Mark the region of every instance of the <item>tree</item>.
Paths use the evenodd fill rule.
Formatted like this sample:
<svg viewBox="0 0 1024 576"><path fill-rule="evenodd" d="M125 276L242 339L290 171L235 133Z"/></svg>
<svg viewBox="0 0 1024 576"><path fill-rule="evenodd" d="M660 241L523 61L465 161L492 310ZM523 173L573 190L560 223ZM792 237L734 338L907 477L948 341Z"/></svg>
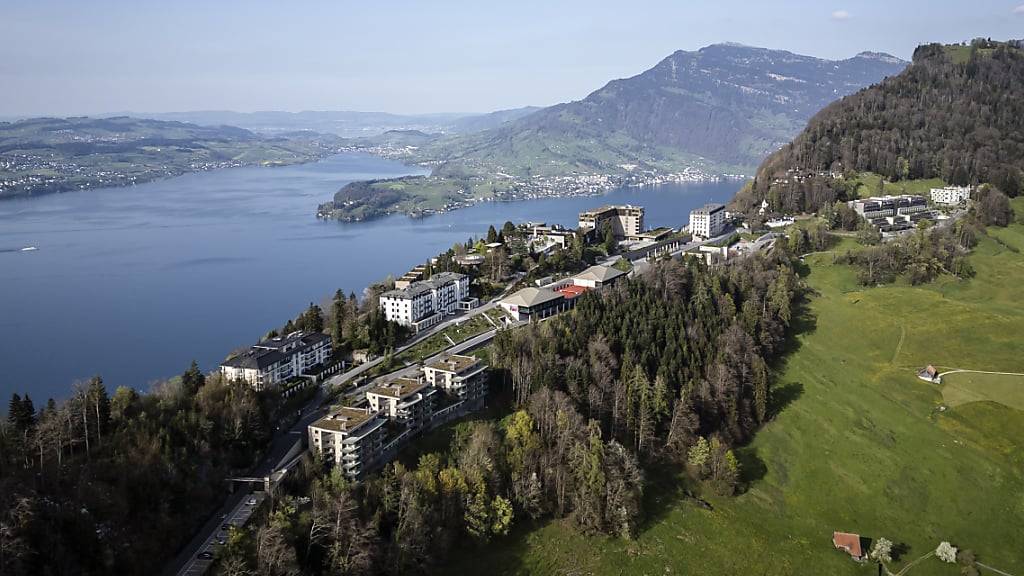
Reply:
<svg viewBox="0 0 1024 576"><path fill-rule="evenodd" d="M604 445L601 440L601 432L597 421L591 420L588 424L585 438L575 444L570 455L571 466L575 475L574 482L573 505L576 523L587 532L596 532L602 529L604 522L604 514L606 479L604 468Z"/></svg>
<svg viewBox="0 0 1024 576"><path fill-rule="evenodd" d="M710 445L706 438L702 437L698 437L697 441L689 450L687 459L687 463L702 473L710 459L711 454Z"/></svg>
<svg viewBox="0 0 1024 576"><path fill-rule="evenodd" d="M306 331L313 332L322 332L324 328L324 319L322 310L318 305L311 303L309 307L299 320L299 328Z"/></svg>
<svg viewBox="0 0 1024 576"><path fill-rule="evenodd" d="M610 225L606 224L604 228L603 237L603 245L606 253L610 255L614 253L617 245L616 239L612 228Z"/></svg>
<svg viewBox="0 0 1024 576"><path fill-rule="evenodd" d="M506 240L506 241L514 237L516 233L516 228L514 224L510 221L506 221L502 227L502 234Z"/></svg>
<svg viewBox="0 0 1024 576"><path fill-rule="evenodd" d="M881 537L875 540L869 553L869 557L879 563L888 563L892 561L892 555L893 543L887 539Z"/></svg>
<svg viewBox="0 0 1024 576"><path fill-rule="evenodd" d="M330 318L330 335L332 339L332 346L334 350L338 350L343 347L344 335L344 330L347 313L347 308L345 298L342 291L338 289L335 294L332 302Z"/></svg>
<svg viewBox="0 0 1024 576"><path fill-rule="evenodd" d="M492 224L488 229L486 239L487 244L498 242L498 235L496 230Z"/></svg>
<svg viewBox="0 0 1024 576"><path fill-rule="evenodd" d="M90 380L87 395L92 413L98 445L102 447L102 439L109 427L110 419L110 401L105 386L101 377L97 375ZM198 371L194 360L192 366ZM199 377L203 379L201 372Z"/></svg>
<svg viewBox="0 0 1024 576"><path fill-rule="evenodd" d="M977 189L975 195L975 209L978 219L986 226L996 226L1005 227L1013 221L1013 211L1008 198L1003 192L993 186L985 184Z"/></svg>
<svg viewBox="0 0 1024 576"><path fill-rule="evenodd" d="M186 392L190 396L194 396L205 383L205 376L199 368L197 362L193 360L190 366L182 375L182 384Z"/></svg>
<svg viewBox="0 0 1024 576"><path fill-rule="evenodd" d="M34 405L30 397L26 395L23 400L17 393L14 393L9 403L8 418L8 422L17 433L24 434L35 425L36 419Z"/></svg>
<svg viewBox="0 0 1024 576"><path fill-rule="evenodd" d="M935 551L935 556L942 561L948 563L955 563L957 558L957 548L952 546L949 542L943 541L938 546Z"/></svg>
<svg viewBox="0 0 1024 576"><path fill-rule="evenodd" d="M494 498L492 502L492 510L491 514L492 522L490 530L493 535L498 536L502 536L507 534L512 524L514 516L514 512L511 502L499 495Z"/></svg>

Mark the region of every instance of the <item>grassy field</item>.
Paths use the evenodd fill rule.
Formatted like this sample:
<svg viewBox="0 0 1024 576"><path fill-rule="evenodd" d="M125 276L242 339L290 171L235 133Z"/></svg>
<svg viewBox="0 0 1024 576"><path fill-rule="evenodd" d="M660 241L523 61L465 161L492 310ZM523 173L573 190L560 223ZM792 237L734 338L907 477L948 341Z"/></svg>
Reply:
<svg viewBox="0 0 1024 576"><path fill-rule="evenodd" d="M952 407L956 407L973 402L991 401L1012 408L1024 411L1024 376L975 373L958 373L944 376L942 380L942 393L945 403Z"/></svg>
<svg viewBox="0 0 1024 576"><path fill-rule="evenodd" d="M814 575L875 574L874 568L859 565L831 547L832 530L854 531L871 538L887 537L904 551L893 570L933 549L942 539L975 551L981 561L1015 575L1024 572L1024 412L990 400L967 402L940 412L942 388L916 379L915 370L928 363L1024 373L1021 336L1024 332L1024 313L1019 288L1024 279L1024 256L1006 246L1024 246L1024 226L1017 225L997 233L1002 242L984 238L971 259L979 275L968 282L948 278L922 288L903 284L867 289L858 286L853 269L833 263L833 254L823 253L807 257L806 282L818 292L811 300L775 386L780 412L740 454L748 489L736 498L710 498L715 510L706 511L678 497L676 489L649 486L647 496L650 519L635 541L580 536L564 520L519 529L505 540L459 555L445 570L453 574L701 574ZM958 568L929 558L908 572L913 575L956 575Z"/></svg>
<svg viewBox="0 0 1024 576"><path fill-rule="evenodd" d="M883 185L883 193L888 195L909 194L921 195L930 198L930 188L943 187L947 185L939 178L932 179L908 180L897 182L885 181ZM878 183L883 179L880 175L868 172L858 174L855 180L858 184L857 192L858 197L864 198L878 195Z"/></svg>

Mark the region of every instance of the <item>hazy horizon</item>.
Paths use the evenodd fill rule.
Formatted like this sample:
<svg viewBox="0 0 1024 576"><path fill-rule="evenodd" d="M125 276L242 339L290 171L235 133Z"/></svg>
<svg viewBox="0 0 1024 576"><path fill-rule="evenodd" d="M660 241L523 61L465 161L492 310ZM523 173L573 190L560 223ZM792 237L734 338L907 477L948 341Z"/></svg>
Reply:
<svg viewBox="0 0 1024 576"><path fill-rule="evenodd" d="M1002 39L1024 36L1024 5L1018 0L924 2L838 1L826 4L804 0L774 6L733 1L681 3L657 0L628 11L613 3L575 0L554 6L532 0L512 5L485 6L461 0L426 5L400 0L383 7L311 1L300 5L231 1L208 4L187 0L171 5L141 5L120 0L75 3L61 0L43 0L30 5L9 6L0 25L0 80L8 89L0 94L0 117L103 115L122 112L141 114L206 111L357 111L412 115L443 113L470 114L578 100L610 80L635 75L677 50L691 50L728 41L836 60L865 51L886 52L908 61L916 45L929 42L958 42L981 36Z"/></svg>

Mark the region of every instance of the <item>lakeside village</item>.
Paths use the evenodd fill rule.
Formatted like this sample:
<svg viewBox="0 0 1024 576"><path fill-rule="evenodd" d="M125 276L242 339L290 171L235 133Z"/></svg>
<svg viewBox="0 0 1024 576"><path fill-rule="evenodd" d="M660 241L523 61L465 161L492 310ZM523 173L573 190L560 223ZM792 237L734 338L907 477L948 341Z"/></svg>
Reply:
<svg viewBox="0 0 1024 576"><path fill-rule="evenodd" d="M309 448L323 456L326 463L341 466L346 477L355 481L394 458L400 448L419 434L484 407L488 390L488 367L481 358L461 353L460 345L441 329L475 324L461 335L475 347L484 346L497 331L543 320L574 308L577 300L588 292L601 290L630 275L641 273L652 259L677 256L698 257L710 266L733 258L771 249L784 234L770 230L794 225L793 217L765 220L766 231L756 235L742 223L742 215L730 213L722 204L709 204L691 211L687 227L645 229L643 206L605 206L580 213L576 229L530 222L489 230L487 238L462 244L397 278L367 288L362 305L374 322L386 325L375 333L386 336L387 344L355 349L334 342L323 320L269 338L225 360L219 369L226 378L245 382L261 391L277 386L286 396L316 384L332 385L330 375L359 366L376 367L378 377L351 386L358 392L307 427ZM933 188L930 202L922 196L906 195L862 198L846 204L885 238L894 238L915 228L920 221L951 219L943 211L967 205L971 192L969 187ZM407 340L405 348L413 349L438 332L446 338L440 349L396 365L393 350ZM768 207L764 201L759 212L764 216Z"/></svg>

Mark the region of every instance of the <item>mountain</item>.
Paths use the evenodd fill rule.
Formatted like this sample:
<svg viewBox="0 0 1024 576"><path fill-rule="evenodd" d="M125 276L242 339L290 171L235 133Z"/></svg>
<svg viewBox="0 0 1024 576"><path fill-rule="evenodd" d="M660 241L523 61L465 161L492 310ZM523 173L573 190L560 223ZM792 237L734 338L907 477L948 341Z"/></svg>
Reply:
<svg viewBox="0 0 1024 576"><path fill-rule="evenodd" d="M227 126L202 126L182 122L122 117L100 118L77 117L73 118L38 118L0 124L0 198L41 194L99 187L129 185L186 173L232 166L290 164L319 159L341 147L342 141L338 136L304 132L283 136L263 136L242 128Z"/></svg>
<svg viewBox="0 0 1024 576"><path fill-rule="evenodd" d="M812 211L846 196L846 178L833 178L842 173L875 172L892 182L937 178L956 185L992 183L1012 197L1021 193L1024 176L1024 79L1024 52L1018 44L977 40L971 46L930 44L917 48L911 65L902 73L834 103L819 112L793 142L776 152L761 165L754 184L736 199L740 209L750 210L765 197L780 211Z"/></svg>
<svg viewBox="0 0 1024 576"><path fill-rule="evenodd" d="M886 54L866 52L845 60L831 61L782 51L719 43L694 52L678 51L636 76L612 81L581 100L540 109L489 130L448 136L403 152L409 160L432 166L432 175L395 183L380 182L340 190L332 203L319 206L320 215L343 219L361 219L399 210L414 212L456 208L477 201L517 199L548 195L591 194L609 186L711 178L723 174L749 175L764 157L793 138L816 111L837 99L903 70L907 62ZM389 203L378 202L371 193L376 189Z"/></svg>
<svg viewBox="0 0 1024 576"><path fill-rule="evenodd" d="M231 125L266 134L273 134L306 130L333 134L347 138L371 137L393 130L416 130L426 133L468 133L495 128L540 109L536 107L525 107L483 114L445 113L406 115L377 112L342 111L306 111L296 112L274 111L241 112L229 111L197 111L154 113L124 113L129 116L169 121L176 121L208 126Z"/></svg>
<svg viewBox="0 0 1024 576"><path fill-rule="evenodd" d="M791 139L815 112L834 100L901 71L907 63L889 55L865 52L847 60L831 61L781 51L720 43L695 52L677 51L647 71L629 78L614 80L582 100L549 107L493 130L442 142L434 159L448 162L477 161L498 165L508 173L537 171L537 158L590 171L609 170L622 163L678 166L680 162L697 162L714 171L750 171L768 154Z"/></svg>
<svg viewBox="0 0 1024 576"><path fill-rule="evenodd" d="M457 133L472 133L497 128L538 111L543 107L529 106L519 108L502 110L485 114L468 116L456 119L452 124L452 130Z"/></svg>

